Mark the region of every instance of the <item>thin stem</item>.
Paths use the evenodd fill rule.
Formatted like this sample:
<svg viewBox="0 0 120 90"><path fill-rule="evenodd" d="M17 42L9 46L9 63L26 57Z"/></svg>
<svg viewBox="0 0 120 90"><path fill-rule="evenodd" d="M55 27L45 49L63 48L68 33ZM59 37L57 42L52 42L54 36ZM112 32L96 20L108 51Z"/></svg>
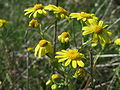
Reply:
<svg viewBox="0 0 120 90"><path fill-rule="evenodd" d="M77 45L75 33L76 33L74 29L74 21L73 19L73 24L72 29L74 41L75 46L77 49Z"/></svg>
<svg viewBox="0 0 120 90"><path fill-rule="evenodd" d="M55 24L54 37L53 41L54 40L53 42L54 48L54 55L55 57L56 47L57 37L57 33L58 29L57 20L56 19ZM56 0L56 6L58 6L58 0Z"/></svg>
<svg viewBox="0 0 120 90"><path fill-rule="evenodd" d="M27 51L26 55L27 53L27 59L26 57L27 63L27 90L29 90L29 67L28 69L29 65L29 52Z"/></svg>
<svg viewBox="0 0 120 90"><path fill-rule="evenodd" d="M90 72L91 76L91 87L94 89L93 76L93 65L94 61L93 63L93 57L92 50L90 50L89 54L90 52L90 70L91 74Z"/></svg>
<svg viewBox="0 0 120 90"><path fill-rule="evenodd" d="M27 50L26 55L27 57L26 58L26 62L27 70L26 75L27 73L27 82L26 86L27 90L29 90L29 67L28 69L29 65L29 53ZM28 30L26 30L24 38L24 42L26 45L25 49L26 47L26 51L28 47L27 42Z"/></svg>
<svg viewBox="0 0 120 90"><path fill-rule="evenodd" d="M83 35L82 34L83 22L82 20L80 21L81 25L81 45L83 45L84 41Z"/></svg>
<svg viewBox="0 0 120 90"><path fill-rule="evenodd" d="M39 27L40 32L39 30L40 34L41 39L45 38L44 37L42 27L41 23L39 26Z"/></svg>

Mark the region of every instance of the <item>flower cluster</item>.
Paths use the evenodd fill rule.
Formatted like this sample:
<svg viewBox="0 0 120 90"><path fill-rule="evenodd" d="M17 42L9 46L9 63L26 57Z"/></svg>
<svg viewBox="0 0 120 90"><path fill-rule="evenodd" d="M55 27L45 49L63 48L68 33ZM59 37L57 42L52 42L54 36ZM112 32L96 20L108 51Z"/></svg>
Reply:
<svg viewBox="0 0 120 90"><path fill-rule="evenodd" d="M58 87L60 81L61 83L61 80L59 79L61 79L59 74L52 74L51 79L46 82L47 87L48 86L52 86L51 87L52 90L56 90Z"/></svg>
<svg viewBox="0 0 120 90"><path fill-rule="evenodd" d="M68 12L63 8L59 6L58 7L54 5L50 4L51 5L44 6L41 4L35 4L34 7L29 8L24 10L25 12L24 16L25 15L28 15L28 13L30 18L33 14L34 19L35 18L43 16L46 16L47 15L47 11L53 11L54 14L56 14L56 17L61 19L65 19L64 18L68 20L69 21L70 20L69 17Z"/></svg>
<svg viewBox="0 0 120 90"><path fill-rule="evenodd" d="M32 19L29 23L29 27L38 28L38 26L42 26L42 25L43 24L38 22L40 18L40 17L48 15L48 12L52 12L53 15L55 15L55 22L57 19L57 21L61 19L65 19L69 21L71 20L72 21L76 19L80 22L81 30L81 36L85 36L81 38L85 40L89 38L86 42L90 43L91 47L94 47L100 44L102 46L100 47L105 47L106 44L110 44L111 43L110 36L113 34L107 29L108 25L104 24L104 21L101 20L93 14L84 12L77 13L73 13L69 14L68 11L63 8L62 7L51 4L44 6L41 4L36 4L32 7L24 10L25 11L25 15L29 15L29 17L33 17L35 19ZM78 78L85 77L86 75L86 73L84 69L85 63L86 57L85 59L85 54L80 49L82 48L76 49L71 49L72 33L67 32L63 31L59 36L58 34L58 39L61 43L60 42L61 46L60 49L58 45L58 51L57 50L53 51L53 47L50 41L44 40L44 37L42 37L42 40L41 39L35 48L34 52L34 56L40 58L43 56L47 55L49 56L51 60L55 60L57 61L57 65L62 67L61 72L65 72L66 69L67 71L66 67L75 69L76 71L74 74L74 76L72 75L74 78ZM51 89L58 89L58 86L60 86L58 82L60 79L60 75L58 74L54 74L50 77L52 78L46 82L46 85L51 85ZM120 39L118 39L113 42L117 45L120 45ZM84 46L85 45L84 42L80 42L82 43L80 47ZM40 35L42 36L41 33L43 33L40 27ZM85 38L86 36L86 35L90 35L90 37ZM76 35L74 35L74 38L76 38ZM59 44L58 43L54 43L57 45ZM62 48L63 45L64 48ZM40 23L41 25L39 25ZM67 29L66 31L68 31ZM55 46L54 48L56 48ZM68 76L67 78L69 78Z"/></svg>

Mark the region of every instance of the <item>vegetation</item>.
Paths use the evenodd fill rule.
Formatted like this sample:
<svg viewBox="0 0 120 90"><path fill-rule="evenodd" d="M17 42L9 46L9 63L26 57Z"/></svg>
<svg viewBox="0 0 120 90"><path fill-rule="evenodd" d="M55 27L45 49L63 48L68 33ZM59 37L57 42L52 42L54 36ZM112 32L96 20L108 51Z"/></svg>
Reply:
<svg viewBox="0 0 120 90"><path fill-rule="evenodd" d="M0 0L0 54L0 90L54 90L86 90L90 89L101 90L119 90L120 88L120 55L120 39L119 35L120 23L120 5L119 0L88 0L71 0Z"/></svg>

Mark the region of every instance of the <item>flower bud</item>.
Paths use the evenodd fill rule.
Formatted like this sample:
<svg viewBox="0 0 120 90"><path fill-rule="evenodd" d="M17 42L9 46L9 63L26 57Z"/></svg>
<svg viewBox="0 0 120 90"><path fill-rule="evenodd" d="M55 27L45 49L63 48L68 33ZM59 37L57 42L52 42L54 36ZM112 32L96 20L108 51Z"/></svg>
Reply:
<svg viewBox="0 0 120 90"><path fill-rule="evenodd" d="M59 87L55 84L53 84L51 87L52 90L55 90Z"/></svg>
<svg viewBox="0 0 120 90"><path fill-rule="evenodd" d="M49 80L46 82L46 86L47 86L51 84L53 83L51 82L53 81Z"/></svg>

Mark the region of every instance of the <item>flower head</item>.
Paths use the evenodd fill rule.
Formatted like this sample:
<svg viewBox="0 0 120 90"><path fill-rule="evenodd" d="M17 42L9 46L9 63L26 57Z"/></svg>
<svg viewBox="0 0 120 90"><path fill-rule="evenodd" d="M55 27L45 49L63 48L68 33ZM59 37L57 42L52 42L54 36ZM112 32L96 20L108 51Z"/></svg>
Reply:
<svg viewBox="0 0 120 90"><path fill-rule="evenodd" d="M62 19L66 18L64 19L67 19L69 22L70 20L68 16L68 12L63 8L59 6L58 7L54 5L51 5L51 4L47 6L46 5L45 9L51 11L53 11L56 15L58 18Z"/></svg>
<svg viewBox="0 0 120 90"><path fill-rule="evenodd" d="M79 69L75 72L74 76L75 78L79 78L87 76L86 75L86 73L84 69Z"/></svg>
<svg viewBox="0 0 120 90"><path fill-rule="evenodd" d="M62 58L58 60L58 62L62 62L66 61L64 65L67 66L72 62L72 67L75 68L77 67L77 65L81 67L84 67L84 64L81 59L84 58L85 58L83 54L78 52L78 50L77 49L71 50L65 51L67 50L63 50L60 52L56 52L56 54L59 54L54 57L57 58Z"/></svg>
<svg viewBox="0 0 120 90"><path fill-rule="evenodd" d="M120 38L119 38L114 41L114 42L116 45L120 45Z"/></svg>
<svg viewBox="0 0 120 90"><path fill-rule="evenodd" d="M39 24L37 20L33 19L29 22L29 26L31 27L35 27L34 28L38 27Z"/></svg>
<svg viewBox="0 0 120 90"><path fill-rule="evenodd" d="M112 34L111 32L106 29L106 27L109 25L105 25L103 24L104 22L103 21L99 21L98 23L98 21L93 19L89 19L88 22L89 22L88 26L83 27L82 30L84 30L82 34L84 35L91 34L92 32L93 37L92 41L94 45L97 45L97 42L100 41L100 43L104 48L105 44L110 43L110 38L108 36Z"/></svg>
<svg viewBox="0 0 120 90"><path fill-rule="evenodd" d="M51 87L52 90L57 90L58 87L57 84L53 84Z"/></svg>
<svg viewBox="0 0 120 90"><path fill-rule="evenodd" d="M52 77L52 80L58 79L59 77L59 75L57 74L52 74L51 79Z"/></svg>
<svg viewBox="0 0 120 90"><path fill-rule="evenodd" d="M35 18L41 15L46 15L47 13L45 10L43 5L41 4L35 4L34 7L23 10L25 11L25 14L24 15L30 14L29 16L30 18L33 14L34 19Z"/></svg>
<svg viewBox="0 0 120 90"><path fill-rule="evenodd" d="M53 52L52 45L49 41L45 40L40 40L38 44L35 48L35 53L34 54L36 57L38 53L38 58L42 58L40 57L43 56L47 54L48 53L52 53Z"/></svg>
<svg viewBox="0 0 120 90"><path fill-rule="evenodd" d="M63 32L62 34L58 36L58 40L62 42L63 43L65 43L69 42L70 38L70 36L69 32Z"/></svg>
<svg viewBox="0 0 120 90"><path fill-rule="evenodd" d="M8 21L1 19L0 20L0 27L3 27L7 22L8 24Z"/></svg>
<svg viewBox="0 0 120 90"><path fill-rule="evenodd" d="M80 13L72 13L70 14L71 18L77 18L77 20L81 20L85 21L89 19L99 19L93 15L95 14L84 13L86 12L82 12Z"/></svg>

